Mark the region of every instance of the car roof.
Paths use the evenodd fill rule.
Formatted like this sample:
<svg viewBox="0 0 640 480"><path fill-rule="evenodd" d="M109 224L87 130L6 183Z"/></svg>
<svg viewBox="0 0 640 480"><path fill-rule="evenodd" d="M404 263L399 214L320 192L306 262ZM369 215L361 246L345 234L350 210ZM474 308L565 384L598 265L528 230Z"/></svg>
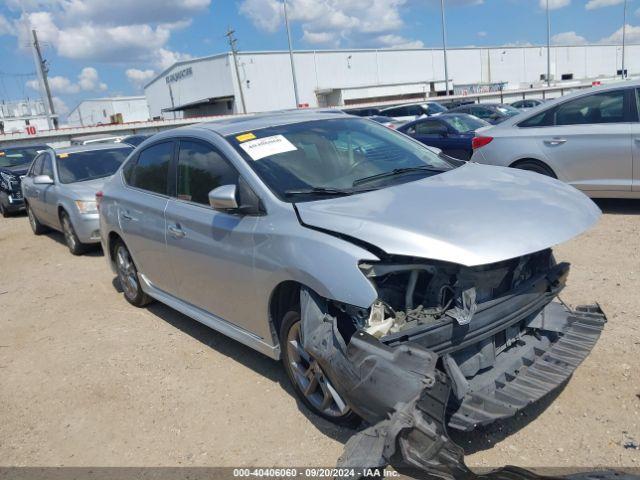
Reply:
<svg viewBox="0 0 640 480"><path fill-rule="evenodd" d="M97 144L81 145L76 145L68 147L58 148L51 148L56 154L73 153L104 150L111 149L130 149L134 148L131 145L119 143L95 143Z"/></svg>
<svg viewBox="0 0 640 480"><path fill-rule="evenodd" d="M439 104L439 101L429 100L428 101L424 101L411 103L401 104L380 109L381 112L388 110L402 107L415 106L419 106L427 104Z"/></svg>
<svg viewBox="0 0 640 480"><path fill-rule="evenodd" d="M225 118L164 131L154 135L153 139L160 139L173 138L188 132L207 130L218 134L224 136L271 127L320 120L346 118L359 119L359 117L347 114L340 110L336 109L305 109L303 110L296 110L280 111L240 116L231 118Z"/></svg>

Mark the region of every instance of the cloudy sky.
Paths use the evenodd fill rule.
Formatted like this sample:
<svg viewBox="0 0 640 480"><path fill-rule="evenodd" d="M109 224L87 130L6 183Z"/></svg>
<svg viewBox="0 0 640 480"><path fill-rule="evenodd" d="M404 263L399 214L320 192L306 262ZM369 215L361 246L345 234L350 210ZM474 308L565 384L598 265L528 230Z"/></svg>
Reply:
<svg viewBox="0 0 640 480"><path fill-rule="evenodd" d="M286 49L287 43L283 23L282 0L0 0L0 101L38 96L33 61L29 46L30 40L25 24L37 30L50 66L50 82L60 113L72 108L82 99L101 96L136 94L147 81L177 60L227 51L225 31L228 26L235 28L240 50ZM439 0L288 0L295 48L314 49L345 47L368 48L439 47L441 42ZM540 44L546 43L545 0L446 0L449 46ZM564 44L620 42L624 0L549 0L552 11L553 42ZM629 0L627 36L629 43L640 43L640 0Z"/></svg>

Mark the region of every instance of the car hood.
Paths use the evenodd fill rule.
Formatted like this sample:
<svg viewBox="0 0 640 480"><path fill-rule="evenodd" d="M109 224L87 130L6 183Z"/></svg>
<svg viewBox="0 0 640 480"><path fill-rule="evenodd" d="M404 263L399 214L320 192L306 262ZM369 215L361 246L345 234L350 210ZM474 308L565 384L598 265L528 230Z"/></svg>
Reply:
<svg viewBox="0 0 640 480"><path fill-rule="evenodd" d="M539 251L568 240L586 230L595 223L601 214L599 208L586 196L574 188L557 180L534 173L507 168L469 163L444 173L412 182L350 196L296 204L302 224L354 238L379 248L388 254L410 256L445 261L468 266L484 265Z"/></svg>
<svg viewBox="0 0 640 480"><path fill-rule="evenodd" d="M105 177L97 179L81 182L66 184L63 187L67 194L75 199L82 200L95 200L95 195L111 177Z"/></svg>
<svg viewBox="0 0 640 480"><path fill-rule="evenodd" d="M2 171L16 175L20 176L26 174L28 170L29 166L29 164L25 165L19 165L8 167L0 167L0 171Z"/></svg>

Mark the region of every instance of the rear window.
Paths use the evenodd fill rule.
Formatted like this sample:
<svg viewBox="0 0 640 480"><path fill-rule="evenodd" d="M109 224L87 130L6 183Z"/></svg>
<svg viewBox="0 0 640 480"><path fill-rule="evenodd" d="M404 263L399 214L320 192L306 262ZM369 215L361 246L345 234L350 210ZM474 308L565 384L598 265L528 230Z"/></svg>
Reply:
<svg viewBox="0 0 640 480"><path fill-rule="evenodd" d="M56 155L56 163L60 182L65 184L86 181L106 177L113 175L129 154L134 148L115 148L111 149L106 149L94 150L71 153L64 153Z"/></svg>
<svg viewBox="0 0 640 480"><path fill-rule="evenodd" d="M26 165L31 163L39 151L45 150L48 147L27 147L23 148L14 148L4 149L0 148L0 167L11 167L21 165Z"/></svg>
<svg viewBox="0 0 640 480"><path fill-rule="evenodd" d="M455 115L443 119L448 125L456 131L460 133L464 133L474 131L482 127L491 125L485 121L475 117L468 115Z"/></svg>

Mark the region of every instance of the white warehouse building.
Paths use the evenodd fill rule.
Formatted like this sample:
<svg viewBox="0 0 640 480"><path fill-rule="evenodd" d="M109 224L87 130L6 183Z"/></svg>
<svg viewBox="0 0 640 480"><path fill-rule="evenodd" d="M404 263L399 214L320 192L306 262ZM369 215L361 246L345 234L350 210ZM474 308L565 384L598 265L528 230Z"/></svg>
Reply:
<svg viewBox="0 0 640 480"><path fill-rule="evenodd" d="M144 89L152 118L178 118L295 108L295 100L289 52L269 52L242 52L237 54L237 75L232 54L227 53L177 62L146 85ZM294 60L300 104L305 107L341 106L380 102L406 102L444 94L446 89L444 78L444 57L442 49L294 51ZM487 48L456 48L447 50L451 94L471 94L484 89L526 89L545 85L547 66L547 46L519 46ZM617 45L551 46L551 76L554 84L574 84L604 78L611 78L621 74L622 48ZM625 68L628 75L640 74L640 45L626 45Z"/></svg>
<svg viewBox="0 0 640 480"><path fill-rule="evenodd" d="M69 126L76 127L102 125L117 123L124 123L146 121L150 119L146 96L121 96L123 97L99 98L84 100L75 107L67 116L67 122Z"/></svg>

